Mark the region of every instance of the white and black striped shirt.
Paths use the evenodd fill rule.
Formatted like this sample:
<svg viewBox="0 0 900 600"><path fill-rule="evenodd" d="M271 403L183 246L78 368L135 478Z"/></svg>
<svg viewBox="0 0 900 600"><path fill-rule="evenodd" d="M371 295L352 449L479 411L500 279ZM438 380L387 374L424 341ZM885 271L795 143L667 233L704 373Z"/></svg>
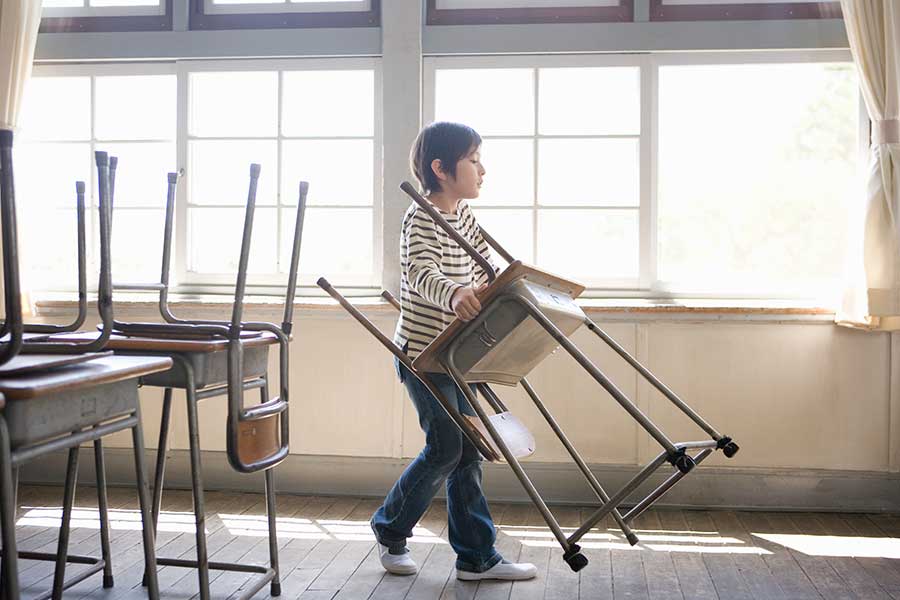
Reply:
<svg viewBox="0 0 900 600"><path fill-rule="evenodd" d="M408 354L413 360L456 318L449 303L455 291L464 286L477 286L487 282L487 276L477 264L422 208L413 203L407 211L402 222L400 253L401 267L401 287L400 292L401 314L393 340L401 347L408 343ZM496 271L497 267L491 259L489 248L466 201L461 199L454 214L441 211L442 216L489 261Z"/></svg>

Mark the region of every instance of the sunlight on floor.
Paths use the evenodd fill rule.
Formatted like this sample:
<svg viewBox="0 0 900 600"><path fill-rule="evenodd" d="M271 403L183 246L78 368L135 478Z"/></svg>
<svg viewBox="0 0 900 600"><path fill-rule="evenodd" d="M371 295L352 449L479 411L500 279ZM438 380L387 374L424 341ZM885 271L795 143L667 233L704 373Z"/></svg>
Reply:
<svg viewBox="0 0 900 600"><path fill-rule="evenodd" d="M752 535L765 540L797 551L810 556L831 557L862 557L900 559L900 539L893 538L792 534L753 533Z"/></svg>

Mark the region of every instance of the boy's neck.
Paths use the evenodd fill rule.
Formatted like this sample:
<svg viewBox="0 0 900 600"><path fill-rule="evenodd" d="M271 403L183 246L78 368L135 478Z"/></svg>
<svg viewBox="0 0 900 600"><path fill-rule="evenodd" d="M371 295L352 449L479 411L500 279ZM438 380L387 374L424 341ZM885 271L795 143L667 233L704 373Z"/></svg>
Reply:
<svg viewBox="0 0 900 600"><path fill-rule="evenodd" d="M428 200L434 205L445 212L455 214L459 203L462 199L440 192L434 192L428 196Z"/></svg>

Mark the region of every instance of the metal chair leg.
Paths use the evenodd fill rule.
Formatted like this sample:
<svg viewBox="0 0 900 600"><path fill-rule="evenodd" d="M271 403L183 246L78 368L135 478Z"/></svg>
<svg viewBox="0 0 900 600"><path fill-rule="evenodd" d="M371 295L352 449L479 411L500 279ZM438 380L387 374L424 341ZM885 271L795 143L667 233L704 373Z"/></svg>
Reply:
<svg viewBox="0 0 900 600"><path fill-rule="evenodd" d="M74 502L79 454L79 448L75 446L69 450L64 492L62 520L59 534L52 592L52 600L61 600L64 587L71 519Z"/></svg>
<svg viewBox="0 0 900 600"><path fill-rule="evenodd" d="M18 557L15 535L15 496L12 475L10 440L5 420L0 413L0 534L2 538L3 554L0 569L1 588L6 600L19 600Z"/></svg>
<svg viewBox="0 0 900 600"><path fill-rule="evenodd" d="M152 513L150 505L150 497L146 475L143 433L140 417L140 410L139 405L136 411L137 422L132 429L136 482L142 521L142 534L145 562L145 580L150 600L158 600L159 594L155 548L155 535L152 525Z"/></svg>
<svg viewBox="0 0 900 600"><path fill-rule="evenodd" d="M265 470L265 487L267 511L269 543L270 565L274 572L274 576L270 586L270 591L272 596L279 596L281 593L278 554L278 542L276 528L276 500L274 480L274 467Z"/></svg>
<svg viewBox="0 0 900 600"><path fill-rule="evenodd" d="M151 510L152 516L152 525L154 536L158 534L158 526L164 483L164 478L167 455L166 453L172 401L173 388L165 388L157 447ZM147 574L145 573L142 580L142 586L147 587Z"/></svg>
<svg viewBox="0 0 900 600"><path fill-rule="evenodd" d="M114 584L111 556L107 491L107 483L105 475L105 458L101 439L96 439L94 443L94 453L99 516L100 523L101 555L104 562L103 579L102 588L111 588Z"/></svg>
<svg viewBox="0 0 900 600"><path fill-rule="evenodd" d="M205 521L205 505L202 478L197 407L196 392L193 386L192 371L186 390L186 398L189 434L189 447L191 470L193 505L195 515L196 535L197 564L199 583L200 600L209 600L209 562L206 542ZM181 363L186 370L190 369L189 365Z"/></svg>

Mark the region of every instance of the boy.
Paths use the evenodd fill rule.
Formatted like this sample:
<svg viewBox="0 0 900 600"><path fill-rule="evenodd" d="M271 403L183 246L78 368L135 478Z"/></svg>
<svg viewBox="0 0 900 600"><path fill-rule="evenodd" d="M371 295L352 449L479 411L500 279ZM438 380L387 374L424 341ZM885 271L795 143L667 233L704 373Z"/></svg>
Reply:
<svg viewBox="0 0 900 600"><path fill-rule="evenodd" d="M481 456L429 391L396 360L397 372L418 412L420 425L426 435L426 446L401 475L370 522L379 544L382 565L390 573L408 575L418 571L405 543L446 478L450 544L457 554L457 578L464 580L499 579L516 581L535 577L535 565L507 563L494 549L496 532L482 488ZM401 313L394 340L413 359L457 317L468 322L482 309L477 294L486 284L487 278L471 257L414 202L404 217L401 235ZM412 168L427 198L458 231L489 261L489 249L465 200L478 197L485 170L480 161L481 138L473 129L457 123L439 122L425 127L418 135L411 153ZM446 374L430 374L430 379L463 415L476 415L463 393Z"/></svg>

